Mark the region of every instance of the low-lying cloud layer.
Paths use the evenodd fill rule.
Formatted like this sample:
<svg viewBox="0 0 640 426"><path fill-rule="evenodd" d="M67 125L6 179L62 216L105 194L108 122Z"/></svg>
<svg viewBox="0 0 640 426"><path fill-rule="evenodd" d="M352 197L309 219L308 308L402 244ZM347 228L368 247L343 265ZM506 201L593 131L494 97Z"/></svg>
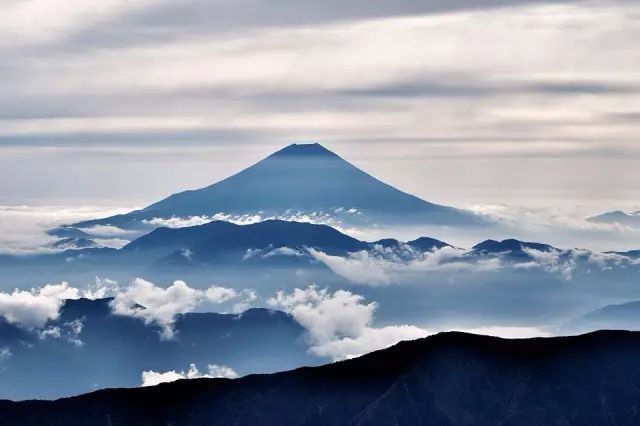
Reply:
<svg viewBox="0 0 640 426"><path fill-rule="evenodd" d="M289 312L307 331L311 353L336 360L348 359L391 346L401 341L419 339L440 331L459 331L508 338L523 338L548 336L552 334L534 326L500 326L488 325L476 328L462 327L449 327L445 330L431 330L407 324L375 327L375 312L378 307L377 302L367 302L363 296L344 290L331 291L313 285L303 289L297 288L288 293L281 291L266 302L269 306Z"/></svg>
<svg viewBox="0 0 640 426"><path fill-rule="evenodd" d="M113 313L120 315L132 316L144 320L146 324L154 323L160 326L162 330L162 338L171 339L174 335L173 326L177 315L192 312L198 307L207 302L214 304L222 304L236 299L238 303L234 308L235 312L241 311L245 308L247 303L255 299L255 295L247 290L239 292L233 289L216 286L212 286L205 290L199 290L191 288L183 281L176 281L165 289L140 278L136 278L128 288L116 294L112 303Z"/></svg>
<svg viewBox="0 0 640 426"><path fill-rule="evenodd" d="M567 250L552 248L545 251L527 247L523 245L520 249L525 257L512 257L511 251L492 253L478 252L472 249L463 249L447 246L426 251L416 250L401 242L397 247L375 246L371 251L361 251L342 256L329 255L318 250L308 249L308 253L331 269L334 273L354 283L375 286L416 279L416 274L443 273L499 273L505 270L537 270L559 275L568 280L572 279L574 271L581 269L586 272L611 270L617 268L628 268L640 266L640 259L615 253L600 253L582 249L571 249Z"/></svg>
<svg viewBox="0 0 640 426"><path fill-rule="evenodd" d="M11 293L0 292L0 315L10 323L28 330L36 330L40 338L64 338L77 345L82 345L79 338L83 325L81 320L69 322L61 325L46 326L48 321L58 319L61 308L66 300L83 297L93 299L112 297L111 307L114 314L139 318L147 324L152 324L160 327L162 339L172 339L175 333L173 326L178 315L209 307L226 305L233 313L239 313L249 308L256 298L255 292L247 289L239 290L214 285L202 290L192 288L182 281L176 281L165 288L140 278L134 279L128 286L121 286L113 280L97 278L95 284L82 289L72 287L68 283L50 284L40 288L28 290L15 290Z"/></svg>
<svg viewBox="0 0 640 426"><path fill-rule="evenodd" d="M406 325L375 328L372 325L377 304L373 302L365 303L362 296L341 289L331 294L328 290L311 286L305 289L296 289L291 293L280 292L267 302L270 306L288 312L308 331L310 343L310 352L320 356L330 357L337 360L358 356L364 353L390 346L400 341L425 337L429 332L417 327Z"/></svg>
<svg viewBox="0 0 640 426"><path fill-rule="evenodd" d="M19 254L52 253L62 251L51 246L58 238L47 234L48 231L61 225L94 218L108 216L129 211L129 209L120 207L70 206L54 206L0 205L0 254ZM121 247L127 241L123 234L105 233L97 235L103 246Z"/></svg>

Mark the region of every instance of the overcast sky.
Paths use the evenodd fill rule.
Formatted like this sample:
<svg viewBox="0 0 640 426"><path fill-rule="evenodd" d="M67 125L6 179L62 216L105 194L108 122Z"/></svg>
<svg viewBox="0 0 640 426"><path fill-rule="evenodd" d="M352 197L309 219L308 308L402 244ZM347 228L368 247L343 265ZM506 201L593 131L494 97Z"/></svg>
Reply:
<svg viewBox="0 0 640 426"><path fill-rule="evenodd" d="M459 205L500 202L523 205L590 204L601 210L640 207L640 48L640 3L631 1L419 0L324 0L2 0L0 12L0 204L73 204L142 205L175 191L211 184L291 142L317 141L380 178L431 201Z"/></svg>

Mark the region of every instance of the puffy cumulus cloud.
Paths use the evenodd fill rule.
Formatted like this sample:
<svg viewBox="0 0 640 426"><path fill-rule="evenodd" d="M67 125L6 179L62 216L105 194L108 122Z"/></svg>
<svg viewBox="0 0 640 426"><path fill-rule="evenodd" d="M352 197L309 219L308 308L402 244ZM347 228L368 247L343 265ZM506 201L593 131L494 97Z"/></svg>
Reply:
<svg viewBox="0 0 640 426"><path fill-rule="evenodd" d="M64 282L59 284L49 284L38 289L24 290L15 290L11 293L0 293L0 315L4 317L9 323L15 324L30 329L43 327L47 321L57 319L59 315L60 308L66 299L77 299L80 294L79 290L68 285L70 284Z"/></svg>
<svg viewBox="0 0 640 426"><path fill-rule="evenodd" d="M335 360L345 359L390 346L402 340L413 339L427 336L430 332L417 327L406 325L372 328L374 313L377 306L376 302L366 303L363 296L342 290L331 293L326 289L318 289L315 285L304 289L295 289L290 294L280 291L267 302L271 307L286 310L307 330L310 346L309 351L315 355L329 357Z"/></svg>
<svg viewBox="0 0 640 426"><path fill-rule="evenodd" d="M202 290L189 287L184 281L176 281L166 288L161 287L138 277L128 285L122 286L112 279L96 277L95 283L84 288L75 288L65 282L27 290L15 290L11 293L0 292L0 315L10 323L35 332L40 339L54 338L63 339L77 346L83 346L80 337L84 324L84 319L80 318L63 323L48 323L58 319L61 308L66 300L84 297L94 300L112 296L111 307L114 314L140 318L147 324L160 325L162 338L169 339L174 336L173 326L177 315L187 313L208 305L228 305L228 312L240 313L251 307L258 297L253 290L227 288L214 285Z"/></svg>
<svg viewBox="0 0 640 426"><path fill-rule="evenodd" d="M141 387L154 386L163 383L184 379L209 378L226 378L233 379L238 377L238 375L232 368L215 364L208 364L206 373L201 373L198 369L195 364L190 364L189 368L186 372L173 370L165 372L156 372L152 370L147 371L143 371L141 376L142 380Z"/></svg>
<svg viewBox="0 0 640 426"><path fill-rule="evenodd" d="M87 286L83 291L83 297L94 300L108 297L112 297L116 295L120 288L120 287L117 281L108 278L104 278L96 277L94 284Z"/></svg>
<svg viewBox="0 0 640 426"><path fill-rule="evenodd" d="M240 291L216 286L212 286L205 290L191 288L183 281L176 281L166 289L140 278L136 278L127 288L121 289L116 293L111 305L114 313L120 315L133 316L141 319L147 324L155 324L161 327L161 338L170 339L174 337L174 323L177 315L192 312L198 307L206 303L221 304L237 299L238 303L234 305L234 309L247 306L256 296L251 290Z"/></svg>
<svg viewBox="0 0 640 426"><path fill-rule="evenodd" d="M375 328L367 327L356 337L346 337L339 339L328 341L311 347L310 351L316 355L330 357L337 360L354 358L373 351L389 347L401 341L419 339L427 336L432 333L424 329L410 325L401 325L399 326L388 326L381 328Z"/></svg>
<svg viewBox="0 0 640 426"><path fill-rule="evenodd" d="M573 276L573 273L577 266L576 259L572 251L565 252L558 250L541 251L529 248L523 247L523 251L532 258L532 261L515 264L514 267L522 269L539 268L551 273L559 273L566 280L571 280Z"/></svg>

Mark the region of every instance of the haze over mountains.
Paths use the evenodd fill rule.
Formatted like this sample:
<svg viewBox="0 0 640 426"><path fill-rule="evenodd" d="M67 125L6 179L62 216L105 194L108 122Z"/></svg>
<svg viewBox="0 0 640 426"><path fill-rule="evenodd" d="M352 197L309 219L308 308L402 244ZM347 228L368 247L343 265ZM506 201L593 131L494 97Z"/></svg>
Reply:
<svg viewBox="0 0 640 426"><path fill-rule="evenodd" d="M211 217L218 213L230 215L254 215L259 214L263 217L285 216L297 213L329 215L347 223L392 224L415 224L445 226L487 226L489 221L471 212L430 203L396 189L370 176L319 144L292 144L248 168L226 179L204 188L177 193L137 211L104 219L92 220L74 224L74 228L86 228L98 225L110 225L125 228L147 228L153 219L187 218L197 216Z"/></svg>

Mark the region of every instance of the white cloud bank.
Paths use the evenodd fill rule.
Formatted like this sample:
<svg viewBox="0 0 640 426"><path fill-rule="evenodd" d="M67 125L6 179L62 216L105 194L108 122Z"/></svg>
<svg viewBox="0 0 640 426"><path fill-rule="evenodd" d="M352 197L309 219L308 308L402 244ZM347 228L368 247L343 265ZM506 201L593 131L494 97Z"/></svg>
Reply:
<svg viewBox="0 0 640 426"><path fill-rule="evenodd" d="M99 278L94 286L82 290L70 286L66 283L50 284L38 289L26 290L16 290L12 293L0 293L0 315L6 318L8 322L36 332L40 339L63 339L79 347L83 345L80 335L84 325L81 319L60 324L46 324L59 317L60 308L66 299L115 297L112 303L113 314L137 317L146 323L160 326L162 339L172 339L175 335L174 325L177 315L191 312L208 304L232 303L235 312L240 312L256 301L257 297L253 291L213 286L203 290L191 288L184 281L176 281L166 289L139 278L121 289L115 281ZM406 324L374 327L374 315L378 306L376 302L366 302L363 296L344 290L329 291L312 285L304 289L297 288L290 292L279 291L265 302L269 307L290 313L293 317L308 333L309 352L320 357L328 357L334 360L346 359L391 346L403 340L411 340L428 336L436 331ZM207 377L235 377L235 371L211 363L206 374L200 374L194 365L186 372L169 371L165 372L145 371L143 375L143 383L152 384L184 378ZM474 329L450 327L446 329L511 338L541 336L550 336L548 332L533 326L510 327L506 326L481 325Z"/></svg>
<svg viewBox="0 0 640 426"><path fill-rule="evenodd" d="M15 290L11 293L0 292L0 314L10 323L30 329L43 327L47 321L58 319L60 308L66 299L73 299L78 298L80 293L78 289L69 286L67 282L59 284L49 284L39 289L23 290Z"/></svg>
<svg viewBox="0 0 640 426"><path fill-rule="evenodd" d="M330 226L344 233L346 233L356 238L362 237L363 233L360 229L354 228L344 227L342 217L351 217L363 214L358 209L340 207L327 212L323 211L315 211L311 212L288 210L282 214L267 214L263 212L259 212L248 214L232 214L223 212L219 212L211 215L200 215L183 217L175 216L168 218L161 218L157 217L149 220L143 220L144 223L156 226L174 228L178 228L202 225L214 221L224 221L240 225L249 225L268 220L278 220L317 224Z"/></svg>
<svg viewBox="0 0 640 426"><path fill-rule="evenodd" d="M141 387L154 386L163 383L184 379L211 378L226 378L233 379L238 377L238 375L232 368L215 364L209 364L207 367L207 373L201 373L198 369L195 364L190 364L189 368L186 372L173 370L164 372L156 372L152 370L143 371L141 376L142 380Z"/></svg>
<svg viewBox="0 0 640 426"><path fill-rule="evenodd" d="M332 293L325 289L320 289L312 285L305 289L296 288L290 293L279 291L275 296L267 301L270 306L288 312L307 330L311 353L315 355L340 360L356 357L376 350L383 349L405 340L413 340L426 337L437 332L454 330L463 332L509 338L549 337L551 333L534 326L512 326L494 325L471 328L450 327L440 330L430 330L412 325L397 325L381 327L373 327L375 310L378 304L374 302L366 303L363 296L343 290L339 290Z"/></svg>
<svg viewBox="0 0 640 426"><path fill-rule="evenodd" d="M28 206L0 205L0 253L15 254L50 253L60 251L49 247L57 238L46 234L47 231L61 225L94 218L108 216L129 211L129 208L82 206ZM96 241L106 246L121 247L126 240L119 238L104 238Z"/></svg>
<svg viewBox="0 0 640 426"><path fill-rule="evenodd" d="M480 258L467 256L468 251L448 246L425 252L420 252L403 245L397 249L377 247L370 251L362 251L350 254L345 257L329 255L318 250L308 249L309 253L317 260L323 263L336 274L354 283L370 285L382 285L389 284L392 280L407 272L433 272L437 271L452 272L460 271L475 272L499 271L503 266L500 258Z"/></svg>
<svg viewBox="0 0 640 426"><path fill-rule="evenodd" d="M174 337L174 324L177 315L191 312L208 304L219 305L230 303L231 312L239 313L249 308L258 296L251 290L245 289L239 290L213 285L203 290L191 288L184 281L176 281L166 289L140 278L136 278L127 286L121 286L114 280L96 278L95 284L83 289L72 287L68 283L50 284L40 288L27 290L15 290L11 293L0 292L0 315L10 323L28 330L35 330L41 339L52 338L63 338L78 346L83 345L79 337L83 326L82 320L47 326L48 321L58 319L65 300L83 297L93 299L113 297L111 305L114 314L139 318L147 324L155 324L161 328L161 338L170 339Z"/></svg>
<svg viewBox="0 0 640 426"><path fill-rule="evenodd" d="M147 324L155 323L161 327L161 336L165 339L170 339L174 337L174 323L177 315L191 312L205 303L221 304L237 299L238 303L234 306L234 310L240 310L246 308L250 302L256 298L255 294L251 291L247 290L238 291L233 289L216 286L212 286L205 290L200 290L189 287L184 281L176 281L166 289L140 278L136 278L127 289L117 293L112 303L112 307L115 314L136 317L141 319Z"/></svg>

